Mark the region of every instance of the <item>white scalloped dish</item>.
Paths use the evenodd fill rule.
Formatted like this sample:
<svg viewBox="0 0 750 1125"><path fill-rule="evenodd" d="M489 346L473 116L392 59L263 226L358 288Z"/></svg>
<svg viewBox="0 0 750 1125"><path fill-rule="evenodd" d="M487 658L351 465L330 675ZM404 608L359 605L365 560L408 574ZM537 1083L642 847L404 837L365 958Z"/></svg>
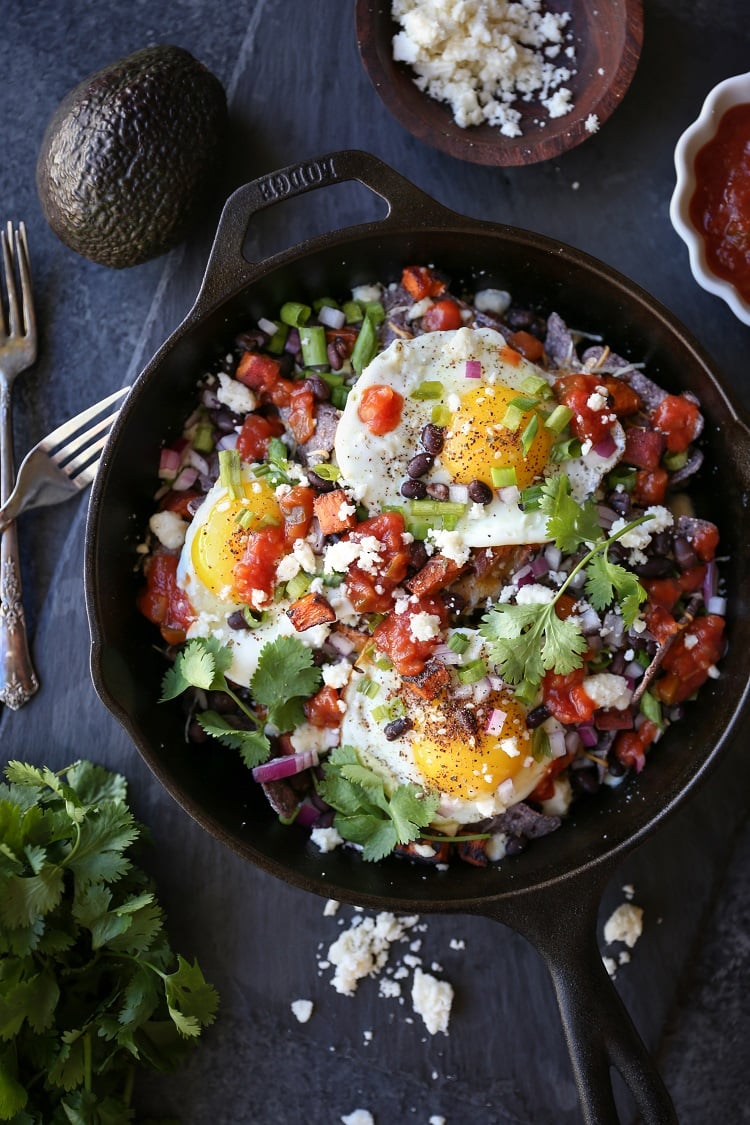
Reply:
<svg viewBox="0 0 750 1125"><path fill-rule="evenodd" d="M750 325L750 304L730 281L718 276L711 268L708 262L704 238L691 219L690 205L696 186L695 162L697 154L715 135L723 115L735 106L750 103L750 72L725 79L713 88L705 99L699 117L687 128L678 141L674 156L677 180L670 204L670 218L673 226L688 247L691 270L696 281L706 290L722 298L743 323Z"/></svg>

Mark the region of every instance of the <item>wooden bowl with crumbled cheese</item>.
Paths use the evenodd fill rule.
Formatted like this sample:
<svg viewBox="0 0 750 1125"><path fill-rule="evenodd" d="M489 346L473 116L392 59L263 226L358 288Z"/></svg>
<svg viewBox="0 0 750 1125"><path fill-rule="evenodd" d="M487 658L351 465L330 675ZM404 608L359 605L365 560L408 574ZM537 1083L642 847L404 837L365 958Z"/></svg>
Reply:
<svg viewBox="0 0 750 1125"><path fill-rule="evenodd" d="M399 123L418 139L457 158L477 164L507 166L530 164L557 157L594 135L614 111L628 89L639 58L643 32L643 0L541 0L495 0L494 4L471 0L356 0L357 41L363 64L378 94Z"/></svg>

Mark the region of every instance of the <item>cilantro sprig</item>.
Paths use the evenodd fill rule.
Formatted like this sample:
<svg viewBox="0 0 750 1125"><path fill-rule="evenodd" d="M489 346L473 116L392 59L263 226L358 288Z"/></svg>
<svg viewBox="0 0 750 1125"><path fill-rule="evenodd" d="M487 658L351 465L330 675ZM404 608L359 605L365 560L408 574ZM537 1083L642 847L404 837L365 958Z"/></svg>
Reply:
<svg viewBox="0 0 750 1125"><path fill-rule="evenodd" d="M607 538L596 521L597 509L591 500L579 505L570 494L570 481L562 473L541 486L540 509L548 516L547 530L558 548L569 555L584 546L588 548L549 602L525 604L498 603L486 614L480 626L480 634L490 642L490 655L503 679L517 687L517 693L523 698L532 700L545 673L551 670L564 676L581 666L588 644L576 620L558 617L556 606L581 570L586 572L586 593L595 609L600 611L615 603L619 606L626 628L634 623L646 593L634 574L608 559L610 545L650 518L644 515L628 523Z"/></svg>
<svg viewBox="0 0 750 1125"><path fill-rule="evenodd" d="M314 664L312 650L295 637L282 636L265 644L261 650L256 671L250 682L250 689L254 702L265 710L264 719L248 707L227 681L226 674L232 662L232 649L214 637L200 637L191 639L165 674L162 685L162 702L175 698L190 687L226 693L251 723L253 729L246 730L235 727L226 717L213 710L206 710L197 716L202 729L228 747L239 750L245 764L251 768L265 761L270 753L270 742L262 728L263 722L283 732L298 726L304 719L303 702L316 691L323 675Z"/></svg>
<svg viewBox="0 0 750 1125"><path fill-rule="evenodd" d="M0 784L0 1120L20 1125L43 1125L60 1122L126 1122L135 1119L130 1103L137 1066L167 1071L177 1066L203 1029L214 1021L219 998L198 967L171 950L154 884L134 863L132 851L143 831L128 808L126 779L83 760L59 772L12 760L5 769L6 784Z"/></svg>
<svg viewBox="0 0 750 1125"><path fill-rule="evenodd" d="M407 844L421 836L421 829L429 824L437 809L439 798L436 793L424 792L412 783L400 784L391 789L387 788L383 778L361 762L355 748L346 745L333 749L324 767L324 776L318 783L319 794L335 811L334 826L343 839L362 845L364 860L377 861L390 854L398 843Z"/></svg>

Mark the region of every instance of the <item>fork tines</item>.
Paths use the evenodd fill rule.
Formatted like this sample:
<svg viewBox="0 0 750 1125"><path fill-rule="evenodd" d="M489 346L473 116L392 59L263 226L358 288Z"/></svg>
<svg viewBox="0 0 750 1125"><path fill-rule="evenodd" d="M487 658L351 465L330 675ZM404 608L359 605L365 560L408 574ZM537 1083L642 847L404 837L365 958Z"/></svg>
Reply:
<svg viewBox="0 0 750 1125"><path fill-rule="evenodd" d="M125 386L81 413L73 419L62 424L40 442L40 446L53 462L63 469L68 476L72 478L98 457L106 443L109 431L119 412L119 403L114 411L101 418L109 406L117 402L129 391L130 387Z"/></svg>
<svg viewBox="0 0 750 1125"><path fill-rule="evenodd" d="M14 232L12 221L8 221L5 230L0 232L0 243L2 248L3 274L6 284L4 299L7 304L7 316L4 301L0 298L0 329L5 336L31 335L36 329L33 303L30 298L31 288L31 278L27 238L25 225L22 221ZM22 293L29 296L19 304L17 286L12 282L17 274L20 281Z"/></svg>

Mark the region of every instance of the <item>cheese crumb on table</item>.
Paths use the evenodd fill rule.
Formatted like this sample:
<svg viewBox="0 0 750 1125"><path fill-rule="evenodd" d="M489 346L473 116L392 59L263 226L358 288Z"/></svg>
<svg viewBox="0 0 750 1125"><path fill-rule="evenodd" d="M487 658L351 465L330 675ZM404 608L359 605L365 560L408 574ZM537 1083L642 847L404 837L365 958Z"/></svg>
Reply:
<svg viewBox="0 0 750 1125"><path fill-rule="evenodd" d="M460 0L392 0L392 14L400 29L392 42L393 58L414 68L416 85L431 97L449 103L456 124L461 128L486 123L498 127L505 137L522 136L520 112L516 105L536 97L551 119L568 114L573 107L571 90L565 85L575 72L575 48L567 46L562 66L553 61L560 53L571 13L544 12L540 0Z"/></svg>
<svg viewBox="0 0 750 1125"><path fill-rule="evenodd" d="M642 934L643 922L643 909L630 902L626 902L617 907L605 924L604 929L604 939L609 944L615 942L624 942L629 948L633 948Z"/></svg>
<svg viewBox="0 0 750 1125"><path fill-rule="evenodd" d="M441 981L418 968L415 968L411 995L414 1011L421 1016L428 1031L433 1035L440 1031L447 1035L454 990L448 981Z"/></svg>
<svg viewBox="0 0 750 1125"><path fill-rule="evenodd" d="M354 995L361 978L374 975L386 964L391 944L403 937L406 932L418 922L418 915L399 918L388 912L381 912L376 918L359 916L348 930L344 931L328 950L328 961L336 967L331 983L335 990L344 995Z"/></svg>
<svg viewBox="0 0 750 1125"><path fill-rule="evenodd" d="M293 1014L300 1023L307 1023L311 1016L313 1009L313 1003L309 1000L299 999L292 1002L290 1006Z"/></svg>
<svg viewBox="0 0 750 1125"><path fill-rule="evenodd" d="M374 1119L372 1115L369 1111L362 1109L356 1109L350 1114L341 1117L340 1119L343 1125L374 1125Z"/></svg>

